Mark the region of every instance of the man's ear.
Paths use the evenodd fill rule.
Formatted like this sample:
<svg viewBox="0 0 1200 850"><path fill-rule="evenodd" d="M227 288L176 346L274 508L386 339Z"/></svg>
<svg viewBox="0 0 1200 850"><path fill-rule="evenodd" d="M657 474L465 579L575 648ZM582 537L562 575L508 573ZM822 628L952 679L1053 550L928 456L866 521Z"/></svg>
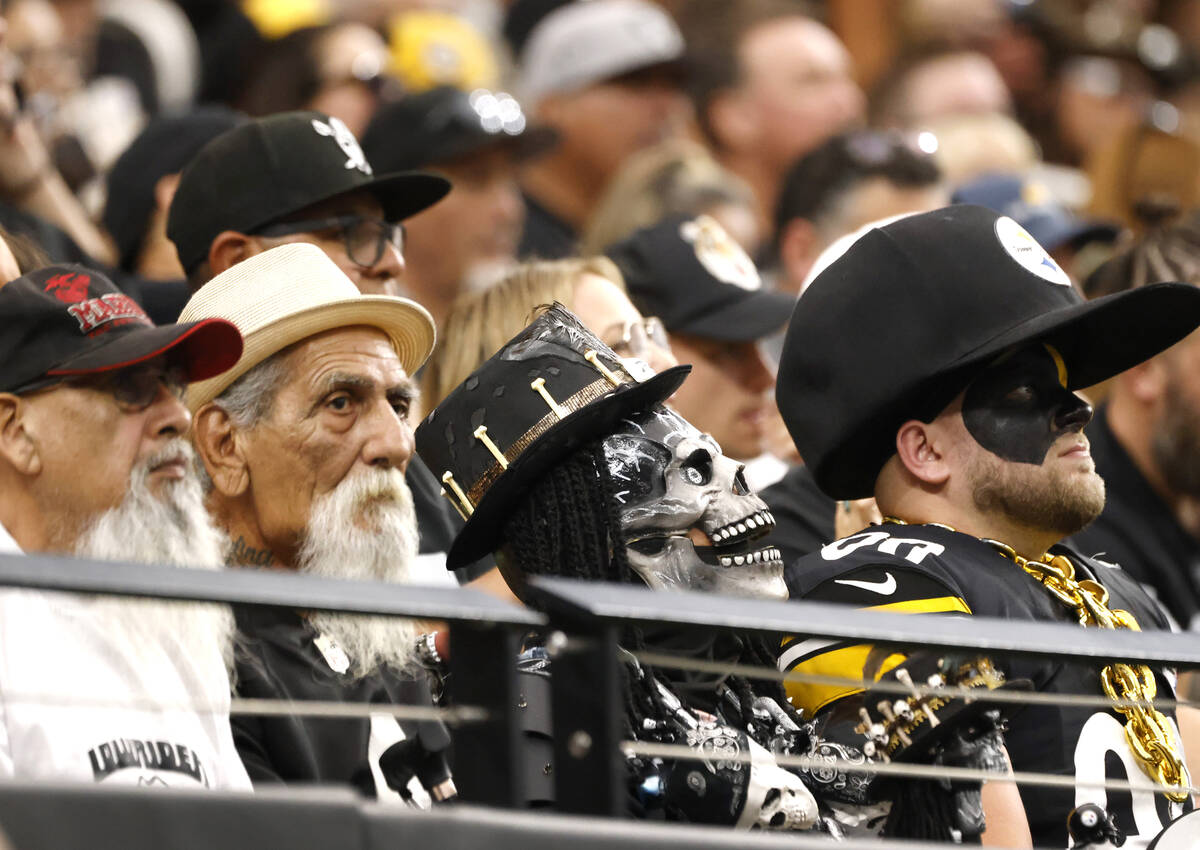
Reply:
<svg viewBox="0 0 1200 850"><path fill-rule="evenodd" d="M1155 406L1162 398L1166 390L1168 365L1163 358L1169 355L1165 353L1126 370L1116 379L1137 402L1146 406Z"/></svg>
<svg viewBox="0 0 1200 850"><path fill-rule="evenodd" d="M780 260L784 273L784 280L780 282L788 290L798 295L802 283L816 260L818 239L816 231L811 221L798 217L790 219L783 227L779 235L779 248Z"/></svg>
<svg viewBox="0 0 1200 850"><path fill-rule="evenodd" d="M919 420L911 420L901 425L896 436L897 456L909 474L925 484L936 486L946 483L950 475L950 467L945 456L938 432L933 423L926 423Z"/></svg>
<svg viewBox="0 0 1200 850"><path fill-rule="evenodd" d="M209 264L214 276L227 270L240 262L261 252L262 248L258 238L237 231L227 230L218 234L211 243L208 255Z"/></svg>
<svg viewBox="0 0 1200 850"><path fill-rule="evenodd" d="M154 187L154 194L156 206L165 215L169 208L174 197L180 181L181 173L173 173L164 175L157 180Z"/></svg>
<svg viewBox="0 0 1200 850"><path fill-rule="evenodd" d="M33 476L40 474L42 465L35 433L31 431L27 405L18 396L6 393L0 393L0 455L5 461L22 475Z"/></svg>
<svg viewBox="0 0 1200 850"><path fill-rule="evenodd" d="M718 150L723 149L740 152L748 151L758 142L758 123L751 114L749 105L736 89L725 89L713 94L706 108L706 116L710 130L717 144Z"/></svg>
<svg viewBox="0 0 1200 850"><path fill-rule="evenodd" d="M200 408L193 419L192 430L197 452L217 492L227 498L236 498L244 494L250 487L250 477L244 454L243 440L226 411L217 405L210 403Z"/></svg>

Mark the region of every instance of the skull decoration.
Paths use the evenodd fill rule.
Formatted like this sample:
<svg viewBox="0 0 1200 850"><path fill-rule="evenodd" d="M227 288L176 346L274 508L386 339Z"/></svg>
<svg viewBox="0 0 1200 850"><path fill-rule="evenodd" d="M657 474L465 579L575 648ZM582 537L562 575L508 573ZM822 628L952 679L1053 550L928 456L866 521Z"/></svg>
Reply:
<svg viewBox="0 0 1200 850"><path fill-rule="evenodd" d="M756 547L755 542L774 528L774 519L765 503L747 489L740 464L724 456L716 443L676 414L660 406L625 420L602 444L610 477L616 487L621 538L626 545L630 566L653 589L690 589L731 595L787 599L780 551L772 546Z"/></svg>
<svg viewBox="0 0 1200 850"><path fill-rule="evenodd" d="M798 776L778 766L769 752L750 740L749 745L753 759L750 772L745 808L737 826L754 826L762 829L785 830L798 830L809 829L818 820L818 808L814 797Z"/></svg>

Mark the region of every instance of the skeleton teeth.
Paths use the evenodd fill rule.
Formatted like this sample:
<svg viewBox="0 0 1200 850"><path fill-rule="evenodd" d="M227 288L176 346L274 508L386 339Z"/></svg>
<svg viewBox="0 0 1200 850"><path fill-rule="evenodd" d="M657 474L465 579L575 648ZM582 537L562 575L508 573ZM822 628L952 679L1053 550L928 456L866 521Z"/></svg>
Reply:
<svg viewBox="0 0 1200 850"><path fill-rule="evenodd" d="M745 559L742 555L734 556L734 561L736 565L741 565L745 564Z"/></svg>
<svg viewBox="0 0 1200 850"><path fill-rule="evenodd" d="M739 533L746 533L746 527L743 522L739 522L736 527Z"/></svg>
<svg viewBox="0 0 1200 850"><path fill-rule="evenodd" d="M729 557L723 557L719 560L722 566L728 567L732 565L732 559Z"/></svg>
<svg viewBox="0 0 1200 850"><path fill-rule="evenodd" d="M757 527L758 523L754 517L749 517L745 522L746 526L751 529Z"/></svg>
<svg viewBox="0 0 1200 850"><path fill-rule="evenodd" d="M752 553L752 560L755 564L761 562L762 553L759 551L755 551L757 552Z"/></svg>

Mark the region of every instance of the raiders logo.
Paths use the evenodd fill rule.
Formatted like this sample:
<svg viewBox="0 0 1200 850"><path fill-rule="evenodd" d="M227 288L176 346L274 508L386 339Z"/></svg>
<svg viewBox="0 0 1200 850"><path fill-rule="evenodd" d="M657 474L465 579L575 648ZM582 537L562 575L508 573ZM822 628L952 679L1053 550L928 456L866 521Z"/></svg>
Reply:
<svg viewBox="0 0 1200 850"><path fill-rule="evenodd" d="M366 159L365 155L353 134L341 120L335 117L330 117L328 123L315 119L311 120L313 128L319 135L333 138L347 158L345 169L356 169L368 176L372 175L373 171Z"/></svg>
<svg viewBox="0 0 1200 850"><path fill-rule="evenodd" d="M71 304L77 303L86 298L91 280L90 275L75 273L58 274L49 278L44 288L45 293L53 294L60 302Z"/></svg>
<svg viewBox="0 0 1200 850"><path fill-rule="evenodd" d="M684 223L680 226L680 235L686 241L692 243L698 260L712 276L725 283L735 285L745 290L754 291L761 288L761 279L752 260L741 247L715 220L705 214Z"/></svg>

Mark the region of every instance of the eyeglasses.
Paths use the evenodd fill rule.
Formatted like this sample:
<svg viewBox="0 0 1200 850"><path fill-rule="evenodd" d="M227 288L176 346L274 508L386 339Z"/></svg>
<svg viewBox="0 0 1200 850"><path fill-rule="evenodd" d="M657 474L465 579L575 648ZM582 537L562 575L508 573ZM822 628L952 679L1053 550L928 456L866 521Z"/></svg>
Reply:
<svg viewBox="0 0 1200 850"><path fill-rule="evenodd" d="M400 222L390 223L357 215L345 215L321 219L283 222L259 229L256 234L269 237L282 236L336 229L340 234L347 255L352 262L363 268L370 268L378 264L389 244L403 256L405 240L405 228Z"/></svg>
<svg viewBox="0 0 1200 850"><path fill-rule="evenodd" d="M119 408L124 412L135 413L145 411L157 400L163 386L175 398L182 401L187 385L185 370L179 366L152 365L148 366L136 366L109 372L61 378L55 377L41 379L10 391L17 395L25 395L54 388L61 385L104 393L112 397Z"/></svg>
<svg viewBox="0 0 1200 850"><path fill-rule="evenodd" d="M182 401L187 384L185 373L181 366L153 366L149 367L133 367L100 374L66 379L68 385L100 392L110 395L121 410L132 413L146 411L158 398L163 387L175 398Z"/></svg>
<svg viewBox="0 0 1200 850"><path fill-rule="evenodd" d="M647 317L640 320L630 320L619 327L619 337L616 333L606 334L605 342L619 356L630 356L645 360L652 354L655 348L664 351L670 351L670 345L666 331L660 319L656 317Z"/></svg>

